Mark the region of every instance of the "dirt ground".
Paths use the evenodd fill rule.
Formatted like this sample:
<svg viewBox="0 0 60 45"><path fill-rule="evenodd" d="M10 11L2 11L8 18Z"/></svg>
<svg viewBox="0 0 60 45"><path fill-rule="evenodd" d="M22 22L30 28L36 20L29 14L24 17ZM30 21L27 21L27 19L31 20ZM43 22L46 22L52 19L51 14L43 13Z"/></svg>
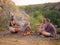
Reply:
<svg viewBox="0 0 60 45"><path fill-rule="evenodd" d="M35 35L35 34L27 36L23 36L22 33L18 32L20 33L14 34L4 32L0 32L0 45L60 45L60 39L56 39L49 37L49 38L41 36Z"/></svg>

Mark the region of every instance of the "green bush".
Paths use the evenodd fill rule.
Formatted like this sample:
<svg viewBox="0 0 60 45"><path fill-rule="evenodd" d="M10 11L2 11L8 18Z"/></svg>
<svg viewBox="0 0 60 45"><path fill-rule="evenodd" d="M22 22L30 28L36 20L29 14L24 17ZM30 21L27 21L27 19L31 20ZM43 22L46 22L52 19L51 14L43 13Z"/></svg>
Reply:
<svg viewBox="0 0 60 45"><path fill-rule="evenodd" d="M57 33L60 34L60 28L57 28Z"/></svg>

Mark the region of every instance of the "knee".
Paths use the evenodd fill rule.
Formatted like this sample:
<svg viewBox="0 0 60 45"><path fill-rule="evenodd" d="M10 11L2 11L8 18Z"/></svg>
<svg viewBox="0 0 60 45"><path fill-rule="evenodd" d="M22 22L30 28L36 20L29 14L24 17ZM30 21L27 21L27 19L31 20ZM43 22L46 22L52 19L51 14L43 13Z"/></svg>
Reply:
<svg viewBox="0 0 60 45"><path fill-rule="evenodd" d="M15 31L20 31L20 28L16 28Z"/></svg>
<svg viewBox="0 0 60 45"><path fill-rule="evenodd" d="M16 31L14 30L9 31L14 33Z"/></svg>

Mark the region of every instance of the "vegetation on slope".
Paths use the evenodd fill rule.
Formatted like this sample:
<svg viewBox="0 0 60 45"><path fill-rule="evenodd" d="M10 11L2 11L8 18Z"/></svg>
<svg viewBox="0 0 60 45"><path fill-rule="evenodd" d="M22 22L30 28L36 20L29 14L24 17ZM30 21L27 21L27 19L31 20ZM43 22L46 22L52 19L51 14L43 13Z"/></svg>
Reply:
<svg viewBox="0 0 60 45"><path fill-rule="evenodd" d="M42 22L40 21L44 18L49 18L53 24L57 26L58 27L60 27L60 2L56 3L50 3L42 4L34 5L24 6L20 7L20 6L18 7L24 9L24 10L30 17L31 24L34 30L35 26L34 24L38 24ZM33 25L34 25L34 26L33 27Z"/></svg>

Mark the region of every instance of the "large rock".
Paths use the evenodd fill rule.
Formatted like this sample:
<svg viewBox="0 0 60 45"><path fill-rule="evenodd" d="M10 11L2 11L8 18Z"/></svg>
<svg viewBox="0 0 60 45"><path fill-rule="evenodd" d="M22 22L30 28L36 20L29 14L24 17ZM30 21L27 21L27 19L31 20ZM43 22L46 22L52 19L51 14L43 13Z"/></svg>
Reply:
<svg viewBox="0 0 60 45"><path fill-rule="evenodd" d="M23 18L27 18L28 17L24 16L25 15L18 11L20 10L18 8L12 0L0 0L0 30L7 30L8 29L9 21L10 23L10 18L12 14L11 14L12 12L15 16L15 19L18 20L18 18L23 17Z"/></svg>
<svg viewBox="0 0 60 45"><path fill-rule="evenodd" d="M11 15L11 11L12 13L15 12L17 13L18 12L18 8L14 5L16 4L10 0L0 0L0 30L7 30L10 19Z"/></svg>

